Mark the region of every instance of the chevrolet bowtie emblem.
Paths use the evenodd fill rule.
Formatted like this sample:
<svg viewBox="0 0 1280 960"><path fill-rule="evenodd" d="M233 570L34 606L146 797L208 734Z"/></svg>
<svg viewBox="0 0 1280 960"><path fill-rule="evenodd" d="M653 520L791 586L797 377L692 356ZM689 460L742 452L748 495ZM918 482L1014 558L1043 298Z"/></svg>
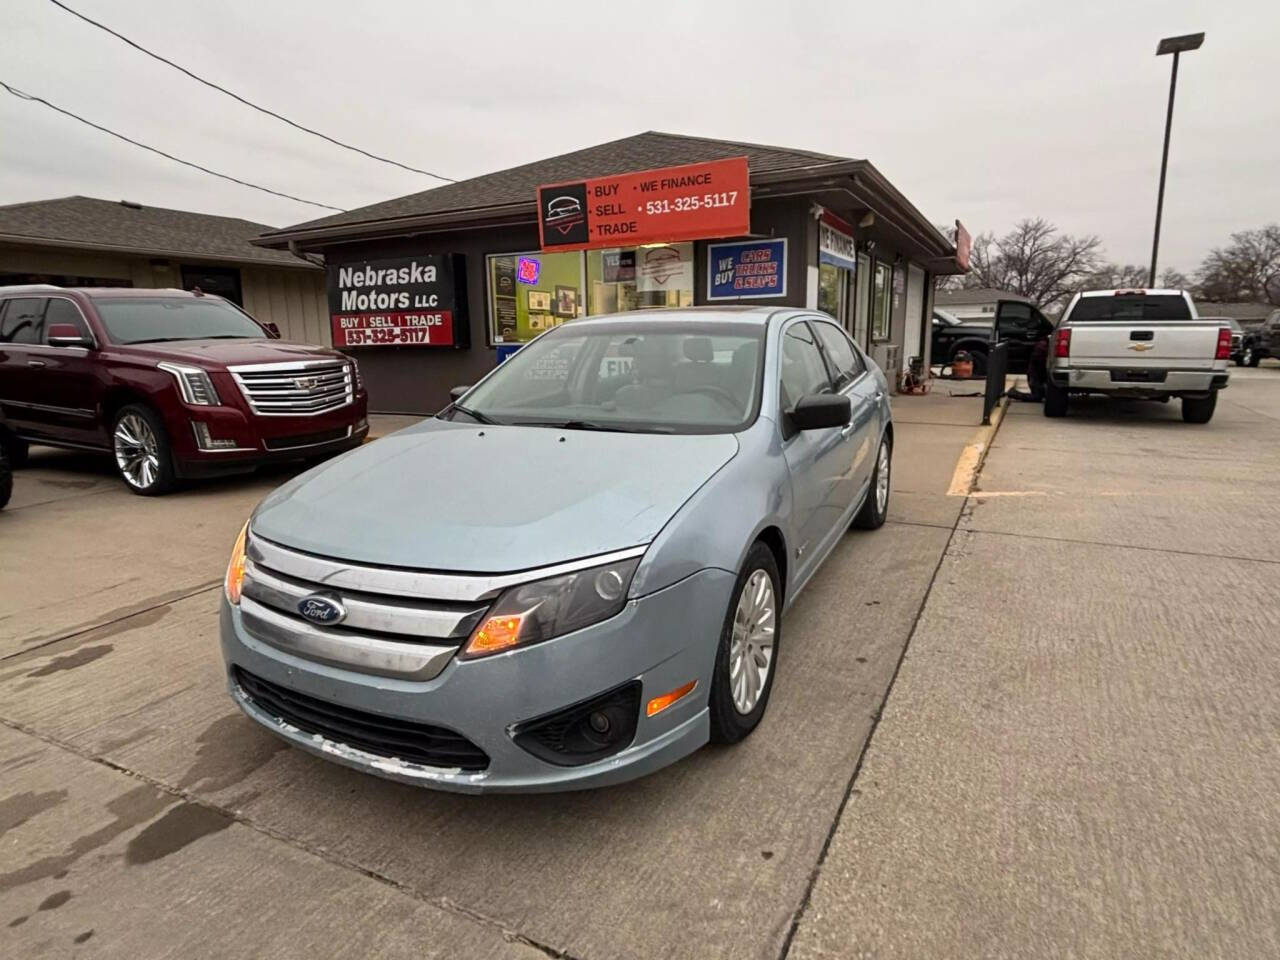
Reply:
<svg viewBox="0 0 1280 960"><path fill-rule="evenodd" d="M1129 349L1140 352L1144 352L1154 348L1154 344L1143 342L1136 342L1129 345Z"/></svg>

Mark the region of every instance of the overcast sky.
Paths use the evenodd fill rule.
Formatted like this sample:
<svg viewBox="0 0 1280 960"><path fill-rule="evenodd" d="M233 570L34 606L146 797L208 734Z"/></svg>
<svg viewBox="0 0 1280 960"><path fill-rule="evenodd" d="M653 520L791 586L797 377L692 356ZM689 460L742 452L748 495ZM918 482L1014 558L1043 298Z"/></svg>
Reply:
<svg viewBox="0 0 1280 960"><path fill-rule="evenodd" d="M936 224L960 218L973 233L1004 230L1022 217L1043 216L1070 233L1097 233L1116 262L1148 262L1171 58L1153 55L1159 37L1204 30L1204 48L1181 59L1160 264L1190 271L1232 232L1280 220L1280 2L1273 0L934 3L678 2L439 3L422 0L66 0L67 4L199 73L302 123L386 156L460 179L651 129L797 147L870 160ZM42 0L5 0L0 45L0 80L180 157L302 197L350 208L426 189L434 181L341 150L254 112L164 66ZM76 194L209 212L285 226L328 212L276 198L175 165L0 90L0 204Z"/></svg>

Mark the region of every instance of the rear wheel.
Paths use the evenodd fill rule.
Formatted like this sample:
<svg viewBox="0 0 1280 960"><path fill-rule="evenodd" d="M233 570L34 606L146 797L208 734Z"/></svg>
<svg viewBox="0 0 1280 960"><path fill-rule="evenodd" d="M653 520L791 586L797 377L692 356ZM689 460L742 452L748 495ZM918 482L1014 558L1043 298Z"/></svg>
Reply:
<svg viewBox="0 0 1280 960"><path fill-rule="evenodd" d="M1056 384L1050 379L1045 382L1044 413L1046 417L1060 418L1067 414L1069 405L1069 394L1067 389Z"/></svg>
<svg viewBox="0 0 1280 960"><path fill-rule="evenodd" d="M781 629L781 582L774 553L763 542L756 542L749 552L739 573L727 612L717 652L709 700L711 739L719 743L736 743L751 733L759 723L767 706L775 674Z"/></svg>
<svg viewBox="0 0 1280 960"><path fill-rule="evenodd" d="M132 492L146 496L160 495L170 490L175 479L167 432L159 415L149 407L139 404L131 404L122 408L117 415L112 434L113 449L118 472Z"/></svg>
<svg viewBox="0 0 1280 960"><path fill-rule="evenodd" d="M1216 408L1217 392L1213 391L1207 397L1199 398L1183 397L1182 402L1182 416L1185 422L1202 424L1210 421Z"/></svg>
<svg viewBox="0 0 1280 960"><path fill-rule="evenodd" d="M1239 362L1240 366L1257 367L1261 358L1252 346L1244 348Z"/></svg>
<svg viewBox="0 0 1280 960"><path fill-rule="evenodd" d="M12 475L7 456L3 447L0 447L0 510L8 503L10 498L12 489Z"/></svg>
<svg viewBox="0 0 1280 960"><path fill-rule="evenodd" d="M26 465L28 461L29 445L26 441L5 431L0 430L0 446L8 460L9 467L16 470Z"/></svg>
<svg viewBox="0 0 1280 960"><path fill-rule="evenodd" d="M878 529L885 523L890 491L892 449L887 436L881 442L871 480L863 505L852 522L852 526L859 529Z"/></svg>

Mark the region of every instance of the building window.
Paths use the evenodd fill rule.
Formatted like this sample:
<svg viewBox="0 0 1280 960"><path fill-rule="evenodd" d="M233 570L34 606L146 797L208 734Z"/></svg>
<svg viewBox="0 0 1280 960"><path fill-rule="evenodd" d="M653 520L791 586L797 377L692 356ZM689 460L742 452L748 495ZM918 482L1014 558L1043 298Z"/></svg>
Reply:
<svg viewBox="0 0 1280 960"><path fill-rule="evenodd" d="M876 262L874 270L872 305L872 340L877 341L889 340L891 323L891 299L890 295L891 277L891 268L889 264Z"/></svg>
<svg viewBox="0 0 1280 960"><path fill-rule="evenodd" d="M581 253L544 253L536 251L486 256L489 291L489 322L491 343L522 343L532 339L544 331L585 313L583 294L583 257Z"/></svg>
<svg viewBox="0 0 1280 960"><path fill-rule="evenodd" d="M597 315L654 308L693 306L694 298L693 243L649 244L641 247L594 250L586 252L586 269L589 295L588 310L590 315Z"/></svg>
<svg viewBox="0 0 1280 960"><path fill-rule="evenodd" d="M846 271L829 264L821 263L819 267L818 298L818 309L824 312L841 323L845 323L843 308L846 292Z"/></svg>

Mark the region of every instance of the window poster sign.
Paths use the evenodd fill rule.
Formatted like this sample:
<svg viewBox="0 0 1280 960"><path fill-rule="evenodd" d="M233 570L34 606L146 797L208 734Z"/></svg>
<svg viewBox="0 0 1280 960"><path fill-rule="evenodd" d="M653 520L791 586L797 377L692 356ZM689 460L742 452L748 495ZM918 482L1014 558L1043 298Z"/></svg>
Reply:
<svg viewBox="0 0 1280 960"><path fill-rule="evenodd" d="M329 264L328 271L328 295L334 347L393 346L468 346L468 328L465 315L465 295L460 286L464 273L460 255L433 255Z"/></svg>
<svg viewBox="0 0 1280 960"><path fill-rule="evenodd" d="M747 157L734 158L542 186L537 191L541 248L545 250L577 250L733 236L749 233L750 205Z"/></svg>
<svg viewBox="0 0 1280 960"><path fill-rule="evenodd" d="M627 283L634 282L636 278L636 250L604 250L602 254L602 282L607 283Z"/></svg>
<svg viewBox="0 0 1280 960"><path fill-rule="evenodd" d="M856 271L856 249L852 226L829 211L823 210L818 222L819 232L819 262L851 271Z"/></svg>
<svg viewBox="0 0 1280 960"><path fill-rule="evenodd" d="M652 246L632 251L636 259L635 278L637 292L665 292L670 290L693 289L693 278L692 245L678 246Z"/></svg>
<svg viewBox="0 0 1280 960"><path fill-rule="evenodd" d="M707 299L711 301L779 297L786 296L786 264L787 242L785 238L768 240L750 241L709 245L707 251L708 273Z"/></svg>

